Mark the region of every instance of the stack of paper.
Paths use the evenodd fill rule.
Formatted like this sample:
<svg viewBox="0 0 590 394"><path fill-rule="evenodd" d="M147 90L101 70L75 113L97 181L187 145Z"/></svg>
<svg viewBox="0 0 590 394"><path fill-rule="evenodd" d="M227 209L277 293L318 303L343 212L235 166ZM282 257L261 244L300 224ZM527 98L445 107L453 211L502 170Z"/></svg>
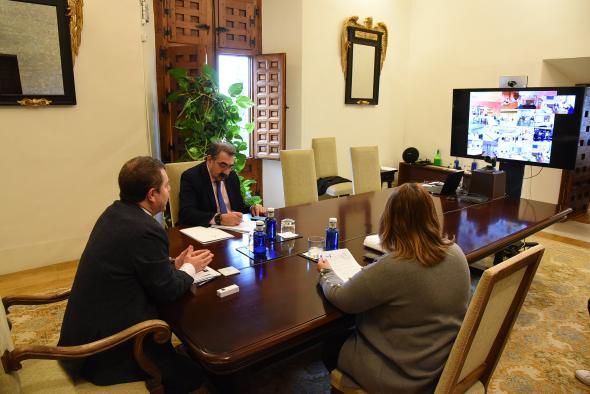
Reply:
<svg viewBox="0 0 590 394"><path fill-rule="evenodd" d="M363 245L369 248L379 251L383 253L387 253L386 252L381 246L381 242L378 234L376 234L372 235L366 236L365 241L364 239Z"/></svg>
<svg viewBox="0 0 590 394"><path fill-rule="evenodd" d="M348 280L358 272L361 270L361 266L358 263L354 258L348 249L337 249L339 250L325 251L321 253L321 257L329 261L330 264L334 273L344 281Z"/></svg>
<svg viewBox="0 0 590 394"><path fill-rule="evenodd" d="M228 230L243 233L249 233L254 231L255 229L255 222L250 220L244 220L239 224L235 226L213 225L211 226L220 229Z"/></svg>
<svg viewBox="0 0 590 394"><path fill-rule="evenodd" d="M217 241L234 237L234 236L228 233L223 231L216 228L198 226L189 228L182 229L179 231L203 244L205 244Z"/></svg>

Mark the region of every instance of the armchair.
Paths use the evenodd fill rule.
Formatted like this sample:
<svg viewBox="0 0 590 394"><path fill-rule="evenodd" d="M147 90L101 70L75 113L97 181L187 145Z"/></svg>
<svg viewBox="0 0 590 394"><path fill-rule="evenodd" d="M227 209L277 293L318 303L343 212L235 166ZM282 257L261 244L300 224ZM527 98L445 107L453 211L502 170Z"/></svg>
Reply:
<svg viewBox="0 0 590 394"><path fill-rule="evenodd" d="M149 320L139 323L113 335L94 342L77 346L58 346L38 345L14 346L11 335L9 322L7 318L8 310L12 305L33 305L53 303L69 298L70 290L41 296L7 296L2 298L3 306L0 310L0 351L3 370L0 370L0 393L62 393L99 392L103 393L114 392L137 393L164 393L160 370L143 354L143 339L148 335L152 335L157 343L164 343L170 339L171 332L167 323L161 320ZM88 382L73 382L56 361L38 361L83 358L105 351L128 340L134 340L133 352L137 363L151 378L145 382L135 382L109 386L97 387Z"/></svg>

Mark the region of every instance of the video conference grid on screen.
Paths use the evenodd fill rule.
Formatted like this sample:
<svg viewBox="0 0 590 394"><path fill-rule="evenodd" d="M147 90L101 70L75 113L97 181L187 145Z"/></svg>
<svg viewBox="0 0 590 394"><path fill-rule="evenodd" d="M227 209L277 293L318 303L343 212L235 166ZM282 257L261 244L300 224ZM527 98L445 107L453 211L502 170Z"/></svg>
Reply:
<svg viewBox="0 0 590 394"><path fill-rule="evenodd" d="M490 92L470 92L470 106L467 151L468 155L481 155L494 156L499 158L548 164L550 162L555 116L573 114L575 105L575 95L558 95L556 91L494 91Z"/></svg>

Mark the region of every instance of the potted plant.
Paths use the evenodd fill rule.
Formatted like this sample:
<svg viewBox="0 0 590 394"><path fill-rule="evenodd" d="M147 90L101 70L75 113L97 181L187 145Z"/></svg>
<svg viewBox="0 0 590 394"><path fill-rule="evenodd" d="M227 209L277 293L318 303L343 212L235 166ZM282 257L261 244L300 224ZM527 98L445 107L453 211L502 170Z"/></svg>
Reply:
<svg viewBox="0 0 590 394"><path fill-rule="evenodd" d="M230 85L227 95L220 93L217 72L210 66L206 64L202 67L201 75L195 77L188 74L186 70L181 68L174 68L169 71L170 75L177 81L177 89L168 96L168 101L180 103L181 109L175 123L175 127L180 131L184 138L186 151L184 159L191 160L205 160L211 142L224 141L232 144L236 149L235 171L238 175L242 194L247 204L252 205L261 203L261 197L252 195L250 188L256 181L243 178L240 174L244 167L247 157L245 152L247 145L240 134L242 128L252 133L254 125L251 121L242 125L242 118L240 114L240 109L248 109L254 104L250 98L241 94L243 90L242 82Z"/></svg>

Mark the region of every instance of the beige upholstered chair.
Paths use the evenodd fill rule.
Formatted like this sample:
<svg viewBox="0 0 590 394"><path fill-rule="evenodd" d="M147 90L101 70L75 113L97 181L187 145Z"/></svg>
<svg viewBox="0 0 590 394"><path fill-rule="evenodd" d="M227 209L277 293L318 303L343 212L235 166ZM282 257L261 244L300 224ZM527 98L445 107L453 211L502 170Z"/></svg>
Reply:
<svg viewBox="0 0 590 394"><path fill-rule="evenodd" d="M366 146L364 147L351 147L350 149L353 175L354 194L358 194L368 192L381 190L380 163L379 161L378 146Z"/></svg>
<svg viewBox="0 0 590 394"><path fill-rule="evenodd" d="M280 151L280 157L283 181L285 205L288 206L298 205L318 201L316 177L313 150L284 150Z"/></svg>
<svg viewBox="0 0 590 394"><path fill-rule="evenodd" d="M314 153L316 176L319 178L334 176L338 176L338 171L336 145L336 139L333 137L328 137L324 138L312 138L312 149ZM333 197L348 195L352 194L352 182L344 182L330 186L326 191L325 195Z"/></svg>
<svg viewBox="0 0 590 394"><path fill-rule="evenodd" d="M31 345L14 347L6 315L9 307L13 305L31 305L44 304L64 300L71 294L68 290L46 296L29 296L3 297L0 307L0 352L3 368L0 368L0 394L35 393L43 394L82 393L148 393L164 393L160 373L156 366L144 357L142 345L144 336L152 334L158 343L163 343L170 339L171 333L168 324L161 320L148 320L101 340L78 346L70 346L66 347ZM134 356L143 370L153 378L145 382L135 382L109 386L97 386L85 381L72 381L56 360L86 357L111 348L128 340L134 340Z"/></svg>
<svg viewBox="0 0 590 394"><path fill-rule="evenodd" d="M168 176L171 189L169 198L169 202L172 226L174 227L178 221L179 203L180 181L182 173L187 170L201 163L201 161L188 161L190 162L169 163L165 165Z"/></svg>
<svg viewBox="0 0 590 394"><path fill-rule="evenodd" d="M485 271L482 276L469 306L457 337L436 388L435 394L460 393L484 393L500 358L508 337L525 299L543 254L545 248L539 244ZM331 376L332 386L344 393L364 393L351 379L336 369Z"/></svg>

